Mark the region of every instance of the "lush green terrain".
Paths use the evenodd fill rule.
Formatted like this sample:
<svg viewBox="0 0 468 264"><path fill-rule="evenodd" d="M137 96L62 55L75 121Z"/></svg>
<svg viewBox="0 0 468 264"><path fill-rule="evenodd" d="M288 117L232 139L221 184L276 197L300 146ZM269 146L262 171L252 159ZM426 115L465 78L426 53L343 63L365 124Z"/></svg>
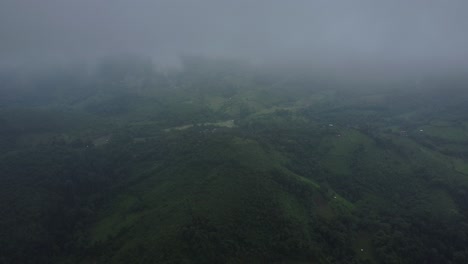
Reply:
<svg viewBox="0 0 468 264"><path fill-rule="evenodd" d="M468 80L456 76L432 77L416 82L410 78L397 81L360 78L336 78L311 70L260 69L233 62L188 58L182 71L156 71L149 62L137 60L108 60L91 73L79 67L51 73L46 72L26 77L16 73L5 73L0 77L0 263L415 263L468 263Z"/></svg>

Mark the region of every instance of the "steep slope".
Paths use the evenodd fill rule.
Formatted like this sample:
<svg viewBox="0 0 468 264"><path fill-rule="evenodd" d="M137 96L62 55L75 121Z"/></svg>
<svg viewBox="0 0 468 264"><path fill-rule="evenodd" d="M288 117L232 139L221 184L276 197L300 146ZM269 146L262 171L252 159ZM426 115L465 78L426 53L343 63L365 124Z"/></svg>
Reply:
<svg viewBox="0 0 468 264"><path fill-rule="evenodd" d="M289 160L268 145L262 145L251 139L241 138L231 131L212 132L213 128L200 128L177 133L166 144L178 144L177 150L165 153L162 160L154 159L154 167L143 172L142 179L119 193L108 209L101 214L89 233L96 259L115 263L126 262L142 263L154 261L173 262L193 261L202 263L225 262L242 262L247 260L268 261L280 260L284 258L303 260L320 258L313 227L315 222L321 221L322 215L316 213L318 207L330 214L334 214L335 209L329 207L320 187L311 180L290 171L284 166Z"/></svg>

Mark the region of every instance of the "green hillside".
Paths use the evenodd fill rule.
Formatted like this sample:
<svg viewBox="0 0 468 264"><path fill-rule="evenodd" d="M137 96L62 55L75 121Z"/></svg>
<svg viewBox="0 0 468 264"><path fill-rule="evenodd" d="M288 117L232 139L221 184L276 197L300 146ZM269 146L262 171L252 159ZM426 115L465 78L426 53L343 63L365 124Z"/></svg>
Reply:
<svg viewBox="0 0 468 264"><path fill-rule="evenodd" d="M8 97L0 100L0 263L389 263L465 263L468 258L468 140L467 89L447 89L447 94L457 95L433 101L441 87L413 88L409 80L397 86L323 77L314 72L297 74L291 70L273 74L257 68L224 61L192 60L181 70L167 72L149 71L114 73L109 65L71 86L45 92L36 87L54 86L54 78L46 79L35 86L14 90L15 83L9 84Z"/></svg>

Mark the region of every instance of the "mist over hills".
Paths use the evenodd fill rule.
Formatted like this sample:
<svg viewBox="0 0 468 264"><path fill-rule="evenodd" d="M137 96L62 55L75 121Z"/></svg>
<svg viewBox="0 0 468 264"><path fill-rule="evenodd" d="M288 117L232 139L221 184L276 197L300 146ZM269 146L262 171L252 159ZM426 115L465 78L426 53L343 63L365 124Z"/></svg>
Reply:
<svg viewBox="0 0 468 264"><path fill-rule="evenodd" d="M466 147L468 143L466 104L468 97L465 75L427 75L392 78L387 77L332 74L302 65L290 66L262 66L236 61L189 56L183 58L183 66L175 69L159 68L145 57L109 57L92 68L74 66L31 73L4 73L0 79L0 159L1 203L0 240L2 261L10 263L240 263L248 261L258 263L462 263L466 260L468 167Z"/></svg>
<svg viewBox="0 0 468 264"><path fill-rule="evenodd" d="M2 0L0 10L0 263L412 263L468 263L468 71L467 2L462 0L390 1L290 1L138 0L134 1Z"/></svg>

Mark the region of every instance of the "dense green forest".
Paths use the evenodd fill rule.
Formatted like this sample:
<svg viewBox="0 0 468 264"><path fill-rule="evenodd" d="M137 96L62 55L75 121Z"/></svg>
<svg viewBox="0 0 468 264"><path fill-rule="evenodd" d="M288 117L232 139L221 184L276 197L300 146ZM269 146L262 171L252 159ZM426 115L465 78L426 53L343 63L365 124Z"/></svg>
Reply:
<svg viewBox="0 0 468 264"><path fill-rule="evenodd" d="M236 61L185 57L181 69L166 70L158 68L149 60L138 58L109 58L92 68L77 66L30 72L4 72L0 74L0 263L379 263L468 263L468 78L463 75L424 75L400 77L338 76L313 67L259 67Z"/></svg>

